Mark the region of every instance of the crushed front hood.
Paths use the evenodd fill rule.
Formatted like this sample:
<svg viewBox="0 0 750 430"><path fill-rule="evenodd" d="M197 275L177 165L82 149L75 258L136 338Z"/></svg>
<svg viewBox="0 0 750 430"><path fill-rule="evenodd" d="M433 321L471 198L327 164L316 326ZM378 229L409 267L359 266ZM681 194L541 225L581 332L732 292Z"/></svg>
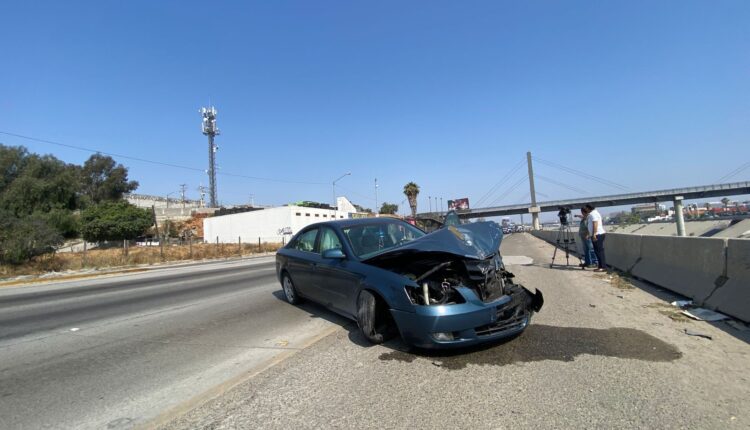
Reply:
<svg viewBox="0 0 750 430"><path fill-rule="evenodd" d="M364 260L365 263L377 263L418 253L441 253L450 254L464 258L478 260L483 260L498 254L503 235L501 227L497 223L491 221L487 222L479 222L457 226L452 226L438 230L398 247L393 248Z"/></svg>

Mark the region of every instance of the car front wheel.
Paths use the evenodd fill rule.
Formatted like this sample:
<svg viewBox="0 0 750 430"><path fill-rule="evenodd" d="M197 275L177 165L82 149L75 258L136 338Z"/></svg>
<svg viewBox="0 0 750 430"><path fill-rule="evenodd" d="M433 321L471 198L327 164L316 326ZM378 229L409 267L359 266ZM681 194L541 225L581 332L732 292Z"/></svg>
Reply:
<svg viewBox="0 0 750 430"><path fill-rule="evenodd" d="M296 289L289 275L285 273L282 278L282 287L285 298L290 304L295 305L300 303L301 299L298 294Z"/></svg>
<svg viewBox="0 0 750 430"><path fill-rule="evenodd" d="M357 322L361 332L368 341L374 344L380 344L394 336L394 329L387 307L381 302L369 291L363 290L358 297L357 305Z"/></svg>

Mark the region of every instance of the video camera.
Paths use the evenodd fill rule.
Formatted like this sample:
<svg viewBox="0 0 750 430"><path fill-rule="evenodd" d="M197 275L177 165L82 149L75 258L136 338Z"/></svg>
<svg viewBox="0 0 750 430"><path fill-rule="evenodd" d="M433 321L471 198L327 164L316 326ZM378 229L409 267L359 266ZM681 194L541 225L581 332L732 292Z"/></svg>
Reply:
<svg viewBox="0 0 750 430"><path fill-rule="evenodd" d="M566 225L569 223L568 216L569 216L571 212L569 207L563 206L559 206L558 217L560 221L561 225Z"/></svg>

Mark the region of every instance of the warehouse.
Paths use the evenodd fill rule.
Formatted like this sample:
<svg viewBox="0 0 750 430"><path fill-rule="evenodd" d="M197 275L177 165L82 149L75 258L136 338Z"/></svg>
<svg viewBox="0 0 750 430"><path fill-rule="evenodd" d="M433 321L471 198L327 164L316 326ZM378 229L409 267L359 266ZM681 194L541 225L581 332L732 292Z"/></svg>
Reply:
<svg viewBox="0 0 750 430"><path fill-rule="evenodd" d="M339 196L338 210L296 206L284 206L207 218L203 220L204 228L204 241L214 243L236 243L240 241L244 243L287 243L290 237L306 226L314 223L349 218L355 213L354 208L349 201Z"/></svg>

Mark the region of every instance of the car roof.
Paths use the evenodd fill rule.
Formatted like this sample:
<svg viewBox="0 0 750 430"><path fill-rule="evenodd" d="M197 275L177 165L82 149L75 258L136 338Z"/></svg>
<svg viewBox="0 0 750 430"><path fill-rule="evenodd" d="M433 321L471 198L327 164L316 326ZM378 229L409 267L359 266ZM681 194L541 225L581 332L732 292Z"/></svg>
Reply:
<svg viewBox="0 0 750 430"><path fill-rule="evenodd" d="M367 218L363 218L343 219L332 221L326 221L310 225L309 227L326 225L333 226L340 228L347 228L355 226L368 225L379 225L391 223L407 223L404 221L396 218L388 217L369 217Z"/></svg>

